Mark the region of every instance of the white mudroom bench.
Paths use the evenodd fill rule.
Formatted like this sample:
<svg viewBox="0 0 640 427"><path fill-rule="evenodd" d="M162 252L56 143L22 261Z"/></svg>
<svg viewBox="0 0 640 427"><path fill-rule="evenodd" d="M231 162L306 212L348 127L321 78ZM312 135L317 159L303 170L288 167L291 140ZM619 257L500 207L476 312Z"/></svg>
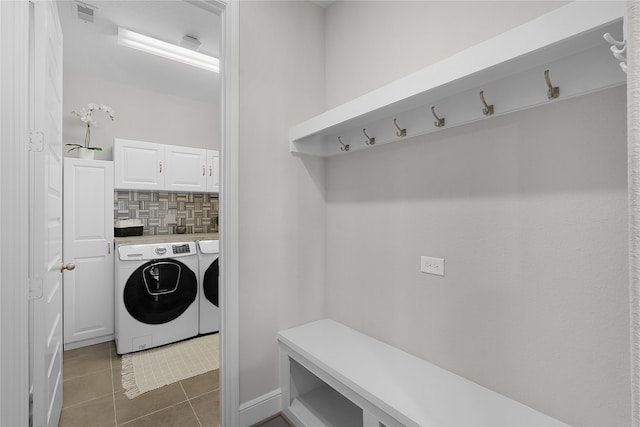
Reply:
<svg viewBox="0 0 640 427"><path fill-rule="evenodd" d="M279 332L282 403L284 414L298 426L316 427L325 426L339 427L488 426L567 426L564 423L405 352L329 319L324 319Z"/></svg>

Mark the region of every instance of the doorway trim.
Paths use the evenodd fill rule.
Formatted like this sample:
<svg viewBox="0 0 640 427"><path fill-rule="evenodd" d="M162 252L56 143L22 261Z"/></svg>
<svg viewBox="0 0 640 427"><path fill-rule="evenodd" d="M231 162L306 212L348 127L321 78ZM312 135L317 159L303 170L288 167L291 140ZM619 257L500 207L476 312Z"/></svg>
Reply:
<svg viewBox="0 0 640 427"><path fill-rule="evenodd" d="M221 312L221 332L220 409L220 426L239 426L239 261L239 215L238 211L239 191L239 43L239 0L222 1L211 0L220 11L221 30L221 87L222 91L221 102L222 110L221 143L220 235Z"/></svg>
<svg viewBox="0 0 640 427"><path fill-rule="evenodd" d="M0 89L2 93L0 104L0 188L2 195L0 202L0 284L0 373L0 425L29 425L29 345L28 291L29 287L28 256L28 223L25 219L28 208L28 132L29 92L28 88L29 68L29 2L0 2ZM221 18L222 78L221 204L220 219L223 225L220 236L221 246L222 311L221 360L223 367L220 380L221 409L220 424L224 426L239 425L239 361L238 285L239 281L238 238L238 177L239 33L239 5L237 0L191 0L208 4L218 10Z"/></svg>
<svg viewBox="0 0 640 427"><path fill-rule="evenodd" d="M220 70L221 84L221 162L220 209L219 213L220 223L220 282L222 283L220 295L221 302L220 355L220 426L239 426L239 302L239 252L238 248L239 236L238 192L239 176L239 17L239 0L185 0L191 3L204 5L214 9L220 15L221 29L221 66Z"/></svg>
<svg viewBox="0 0 640 427"><path fill-rule="evenodd" d="M29 316L28 306L29 274L28 251L28 185L29 71L30 2L0 2L0 113L0 212L0 323L0 425L29 425Z"/></svg>
<svg viewBox="0 0 640 427"><path fill-rule="evenodd" d="M628 1L626 10L624 38L627 44L627 63L628 67L627 90L628 186L628 202L629 224L628 232L629 250L629 300L630 308L631 386L631 422L633 427L640 427L640 161L640 113L638 91L640 87L640 74L638 66L640 62L640 5L634 1Z"/></svg>

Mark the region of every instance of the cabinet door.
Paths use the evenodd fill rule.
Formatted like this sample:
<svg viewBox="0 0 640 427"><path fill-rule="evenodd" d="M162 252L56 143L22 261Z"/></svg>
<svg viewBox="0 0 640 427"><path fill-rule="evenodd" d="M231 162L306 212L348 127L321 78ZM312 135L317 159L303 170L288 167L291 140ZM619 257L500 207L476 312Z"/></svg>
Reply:
<svg viewBox="0 0 640 427"><path fill-rule="evenodd" d="M165 181L165 190L170 191L204 192L206 189L206 150L194 148L167 145L165 148L166 170Z"/></svg>
<svg viewBox="0 0 640 427"><path fill-rule="evenodd" d="M220 185L220 159L218 151L211 150L207 150L207 175L206 190L207 192L218 193Z"/></svg>
<svg viewBox="0 0 640 427"><path fill-rule="evenodd" d="M64 259L75 264L77 268L64 274L64 301L63 305L64 343L66 348L69 344L86 341L86 345L112 339L114 332L114 257L112 248L113 242L113 163L109 161L102 161L65 158L64 165L63 207L64 205L63 242Z"/></svg>
<svg viewBox="0 0 640 427"><path fill-rule="evenodd" d="M164 145L160 144L120 139L114 139L115 183L116 189L160 190L164 189L164 178L166 166L164 163Z"/></svg>

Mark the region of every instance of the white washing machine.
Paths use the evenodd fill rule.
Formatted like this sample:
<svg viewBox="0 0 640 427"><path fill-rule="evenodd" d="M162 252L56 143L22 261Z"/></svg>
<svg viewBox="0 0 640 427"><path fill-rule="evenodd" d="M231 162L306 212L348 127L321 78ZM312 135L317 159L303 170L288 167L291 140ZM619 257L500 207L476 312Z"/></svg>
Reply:
<svg viewBox="0 0 640 427"><path fill-rule="evenodd" d="M195 241L185 242L160 243L133 245L120 245L117 249L115 276L115 331L117 354L123 354L155 347L189 338L197 335L199 322L198 287L198 256Z"/></svg>
<svg viewBox="0 0 640 427"><path fill-rule="evenodd" d="M199 252L199 281L200 285L199 294L200 313L199 328L200 335L203 334L220 331L219 286L219 240L197 240Z"/></svg>

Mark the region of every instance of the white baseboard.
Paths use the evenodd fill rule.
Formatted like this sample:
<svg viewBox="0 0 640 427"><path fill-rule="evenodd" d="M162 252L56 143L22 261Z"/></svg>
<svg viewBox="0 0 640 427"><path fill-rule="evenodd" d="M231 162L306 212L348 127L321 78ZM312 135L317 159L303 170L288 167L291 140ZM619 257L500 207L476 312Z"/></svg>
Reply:
<svg viewBox="0 0 640 427"><path fill-rule="evenodd" d="M107 335L95 338L88 339L64 344L64 351L71 350L83 347L97 344L114 340L114 336L112 333L111 335Z"/></svg>
<svg viewBox="0 0 640 427"><path fill-rule="evenodd" d="M280 412L282 408L281 401L281 389L277 389L272 391L240 405L240 411L239 418L241 427L248 427L253 425Z"/></svg>

